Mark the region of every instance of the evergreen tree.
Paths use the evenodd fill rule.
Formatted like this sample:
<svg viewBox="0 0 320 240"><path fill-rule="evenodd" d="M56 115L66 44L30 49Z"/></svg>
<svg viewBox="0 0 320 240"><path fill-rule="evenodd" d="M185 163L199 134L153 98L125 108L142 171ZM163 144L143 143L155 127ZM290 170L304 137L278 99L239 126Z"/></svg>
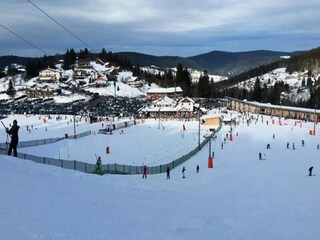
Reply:
<svg viewBox="0 0 320 240"><path fill-rule="evenodd" d="M64 61L63 68L66 70L71 69L72 65L75 63L76 59L76 54L74 50L75 49L70 49L70 52L69 50L68 48L64 56Z"/></svg>
<svg viewBox="0 0 320 240"><path fill-rule="evenodd" d="M182 74L183 79L182 86L181 86L183 90L184 94L184 96L187 96L192 97L192 91L191 80L191 76L187 68L186 67L183 71L183 76Z"/></svg>
<svg viewBox="0 0 320 240"><path fill-rule="evenodd" d="M15 94L15 90L13 86L12 80L10 79L9 81L8 88L6 92L9 96L13 97Z"/></svg>
<svg viewBox="0 0 320 240"><path fill-rule="evenodd" d="M36 60L31 59L26 62L26 77L29 79L35 77L39 75L39 70L38 72L37 64Z"/></svg>
<svg viewBox="0 0 320 240"><path fill-rule="evenodd" d="M175 68L177 69L176 72L176 83L180 83L182 82L183 74L183 67L181 63L178 63L177 67Z"/></svg>
<svg viewBox="0 0 320 240"><path fill-rule="evenodd" d="M261 101L261 97L262 91L260 84L260 80L257 76L255 83L252 95L252 100L260 102Z"/></svg>
<svg viewBox="0 0 320 240"><path fill-rule="evenodd" d="M102 61L106 62L107 60L107 52L104 47L99 54L98 56Z"/></svg>
<svg viewBox="0 0 320 240"><path fill-rule="evenodd" d="M89 52L87 48L83 49L85 50L80 50L79 57L79 59L88 59L89 57Z"/></svg>
<svg viewBox="0 0 320 240"><path fill-rule="evenodd" d="M210 90L209 81L209 77L206 70L205 72L204 70L204 74L200 76L198 84L198 97L210 97Z"/></svg>
<svg viewBox="0 0 320 240"><path fill-rule="evenodd" d="M245 88L243 88L242 91L242 99L248 99L248 90Z"/></svg>
<svg viewBox="0 0 320 240"><path fill-rule="evenodd" d="M132 72L133 72L133 76L140 77L141 75L140 65L138 63L135 67L134 65Z"/></svg>
<svg viewBox="0 0 320 240"><path fill-rule="evenodd" d="M71 68L71 63L70 52L68 48L64 56L64 62L63 67L66 71L67 70Z"/></svg>
<svg viewBox="0 0 320 240"><path fill-rule="evenodd" d="M268 90L267 85L265 82L263 85L263 88L261 92L261 101L264 102L268 102Z"/></svg>

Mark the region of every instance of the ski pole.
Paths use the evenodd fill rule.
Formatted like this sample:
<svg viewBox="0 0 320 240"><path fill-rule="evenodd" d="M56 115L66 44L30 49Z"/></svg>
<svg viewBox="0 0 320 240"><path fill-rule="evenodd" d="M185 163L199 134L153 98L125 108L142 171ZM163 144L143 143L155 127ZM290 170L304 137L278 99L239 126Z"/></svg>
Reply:
<svg viewBox="0 0 320 240"><path fill-rule="evenodd" d="M9 136L11 138L10 134L7 133L7 128L3 122L2 120L1 122L6 131L8 137Z"/></svg>
<svg viewBox="0 0 320 240"><path fill-rule="evenodd" d="M5 129L7 129L2 120L1 122L2 124Z"/></svg>

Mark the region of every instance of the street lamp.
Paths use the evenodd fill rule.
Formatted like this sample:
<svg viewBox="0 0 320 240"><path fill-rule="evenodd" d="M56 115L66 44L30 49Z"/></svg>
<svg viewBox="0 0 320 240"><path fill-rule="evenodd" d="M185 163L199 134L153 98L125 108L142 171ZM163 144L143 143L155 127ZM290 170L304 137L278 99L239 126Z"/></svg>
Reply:
<svg viewBox="0 0 320 240"><path fill-rule="evenodd" d="M313 135L317 134L316 133L316 126L317 118L316 109L317 105L315 104L314 118L314 126Z"/></svg>
<svg viewBox="0 0 320 240"><path fill-rule="evenodd" d="M213 161L214 153L211 152L211 144L212 138L216 137L215 136L215 129L212 135L211 133L211 136L209 136L205 137L207 136L204 137L209 139L209 149L208 164L208 168L213 168Z"/></svg>
<svg viewBox="0 0 320 240"><path fill-rule="evenodd" d="M160 129L160 111L161 107L159 107L158 114L158 129Z"/></svg>
<svg viewBox="0 0 320 240"><path fill-rule="evenodd" d="M74 104L72 108L73 108L73 117L74 131L74 139L76 139L76 129L75 120L76 122L75 117L75 111Z"/></svg>
<svg viewBox="0 0 320 240"><path fill-rule="evenodd" d="M114 95L116 101L116 79L114 79Z"/></svg>
<svg viewBox="0 0 320 240"><path fill-rule="evenodd" d="M199 103L198 116L198 144L199 152L201 150L200 141L200 105Z"/></svg>

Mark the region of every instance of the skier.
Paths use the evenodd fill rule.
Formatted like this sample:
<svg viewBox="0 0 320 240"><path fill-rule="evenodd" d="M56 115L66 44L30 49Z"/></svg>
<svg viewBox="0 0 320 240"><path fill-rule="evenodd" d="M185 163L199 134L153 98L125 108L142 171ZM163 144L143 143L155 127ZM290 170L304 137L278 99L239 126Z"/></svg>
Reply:
<svg viewBox="0 0 320 240"><path fill-rule="evenodd" d="M313 166L309 168L309 176L313 176L312 175Z"/></svg>
<svg viewBox="0 0 320 240"><path fill-rule="evenodd" d="M304 142L305 143L303 139L302 141L302 146L304 146Z"/></svg>
<svg viewBox="0 0 320 240"><path fill-rule="evenodd" d="M102 175L101 167L102 163L100 155L97 159L96 166L96 173Z"/></svg>
<svg viewBox="0 0 320 240"><path fill-rule="evenodd" d="M295 144L293 142L293 150L295 150Z"/></svg>
<svg viewBox="0 0 320 240"><path fill-rule="evenodd" d="M318 143L317 145L317 149L320 149L320 145Z"/></svg>
<svg viewBox="0 0 320 240"><path fill-rule="evenodd" d="M262 155L260 151L259 154L259 160L262 160Z"/></svg>
<svg viewBox="0 0 320 240"><path fill-rule="evenodd" d="M182 171L183 175L183 178L185 178L185 172L186 170L184 166L183 167Z"/></svg>
<svg viewBox="0 0 320 240"><path fill-rule="evenodd" d="M196 173L199 173L199 165L197 165L196 169Z"/></svg>
<svg viewBox="0 0 320 240"><path fill-rule="evenodd" d="M18 137L18 132L20 127L17 124L17 120L13 120L13 124L10 130L7 127L5 132L11 136L11 140L8 151L8 155L10 156L13 149L13 153L16 158L17 156L17 147L19 138Z"/></svg>
<svg viewBox="0 0 320 240"><path fill-rule="evenodd" d="M289 149L289 142L287 142L287 149Z"/></svg>
<svg viewBox="0 0 320 240"><path fill-rule="evenodd" d="M170 169L168 165L166 171L167 175L167 179L170 179Z"/></svg>
<svg viewBox="0 0 320 240"><path fill-rule="evenodd" d="M145 164L143 170L143 174L142 178L148 179L147 178L147 168Z"/></svg>
<svg viewBox="0 0 320 240"><path fill-rule="evenodd" d="M267 149L270 149L270 144L267 144Z"/></svg>

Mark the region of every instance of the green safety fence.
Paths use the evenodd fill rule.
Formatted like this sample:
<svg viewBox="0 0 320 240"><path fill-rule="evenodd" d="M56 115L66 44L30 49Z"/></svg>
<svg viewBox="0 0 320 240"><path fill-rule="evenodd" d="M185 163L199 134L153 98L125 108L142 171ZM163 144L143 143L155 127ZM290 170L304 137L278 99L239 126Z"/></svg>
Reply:
<svg viewBox="0 0 320 240"><path fill-rule="evenodd" d="M23 159L30 160L39 163L51 165L67 169L75 170L87 173L96 173L96 165L94 164L73 160L67 160L44 157L21 153L18 153L18 158ZM147 166L147 174L154 174L165 173L168 165L171 170L185 162L199 152L211 139L221 128L222 126L221 124L217 129L202 141L199 146L194 149L188 153L168 163L156 166ZM144 166L138 166L115 164L106 164L101 166L101 174L142 174ZM35 146L52 143L63 139L65 138L57 138L55 139L48 139L36 140L24 142L24 146ZM5 155L7 154L6 149L7 144L1 142L0 147L0 154ZM91 134L91 130L83 133L76 135L76 138L79 138L87 136ZM70 138L74 138L74 136L70 136Z"/></svg>

